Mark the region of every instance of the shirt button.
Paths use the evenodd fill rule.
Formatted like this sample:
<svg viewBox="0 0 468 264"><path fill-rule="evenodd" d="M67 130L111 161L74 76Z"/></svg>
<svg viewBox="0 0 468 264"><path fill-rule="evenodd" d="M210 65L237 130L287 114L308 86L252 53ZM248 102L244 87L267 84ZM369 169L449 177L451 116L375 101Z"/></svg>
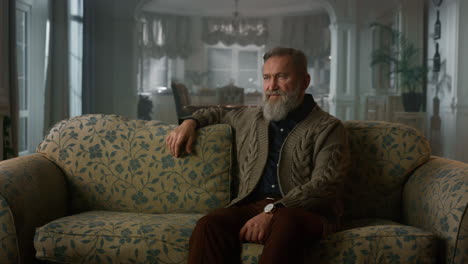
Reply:
<svg viewBox="0 0 468 264"><path fill-rule="evenodd" d="M273 188L277 187L275 185L271 185L272 189Z"/></svg>
<svg viewBox="0 0 468 264"><path fill-rule="evenodd" d="M277 163L276 166L279 167L279 163Z"/></svg>
<svg viewBox="0 0 468 264"><path fill-rule="evenodd" d="M285 130L282 128L281 127L280 132L283 132Z"/></svg>

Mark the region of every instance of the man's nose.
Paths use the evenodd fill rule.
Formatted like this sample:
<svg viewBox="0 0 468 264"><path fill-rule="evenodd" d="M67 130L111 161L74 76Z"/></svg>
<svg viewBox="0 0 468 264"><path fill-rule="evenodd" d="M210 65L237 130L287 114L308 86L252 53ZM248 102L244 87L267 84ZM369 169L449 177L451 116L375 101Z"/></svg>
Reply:
<svg viewBox="0 0 468 264"><path fill-rule="evenodd" d="M272 78L267 85L267 90L271 91L275 91L279 89L278 85L277 84L276 78Z"/></svg>

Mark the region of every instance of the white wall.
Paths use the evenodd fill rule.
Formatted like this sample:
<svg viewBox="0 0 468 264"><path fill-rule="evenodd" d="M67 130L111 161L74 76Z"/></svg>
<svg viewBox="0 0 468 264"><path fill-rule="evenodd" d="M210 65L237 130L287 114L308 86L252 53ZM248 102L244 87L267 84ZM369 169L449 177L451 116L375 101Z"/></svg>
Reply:
<svg viewBox="0 0 468 264"><path fill-rule="evenodd" d="M95 69L94 78L95 113L116 114L127 116L132 118L136 118L137 99L135 51L134 47L135 35L135 20L133 11L136 5L136 1L116 0L100 0L96 2L96 13L94 42L95 44Z"/></svg>

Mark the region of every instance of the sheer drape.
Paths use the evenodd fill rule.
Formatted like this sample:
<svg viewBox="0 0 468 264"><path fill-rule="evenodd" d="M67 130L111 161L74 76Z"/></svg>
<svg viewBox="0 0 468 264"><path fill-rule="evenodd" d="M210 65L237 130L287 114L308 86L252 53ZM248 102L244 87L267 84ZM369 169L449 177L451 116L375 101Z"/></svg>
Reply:
<svg viewBox="0 0 468 264"><path fill-rule="evenodd" d="M282 35L282 40L281 38L282 45L291 47L302 50L308 57L312 58L324 56L328 56L330 47L329 20L328 15L324 14L322 15L311 15L291 16L283 18Z"/></svg>
<svg viewBox="0 0 468 264"><path fill-rule="evenodd" d="M0 129L0 160L14 157L18 155L18 118L19 114L18 105L18 94L16 56L15 15L15 1L0 1Z"/></svg>
<svg viewBox="0 0 468 264"><path fill-rule="evenodd" d="M171 58L181 57L182 58L186 58L192 53L192 38L191 34L192 30L191 25L192 25L190 17L184 16L159 14L144 12L140 19L141 24L142 40L143 49L155 58L160 58L164 56Z"/></svg>
<svg viewBox="0 0 468 264"><path fill-rule="evenodd" d="M266 19L260 18L248 18L244 17L240 18L236 21L233 21L233 18L209 17L203 18L203 41L209 45L213 45L221 42L226 45L231 45L236 43L243 46L249 45L251 44L259 46L266 44L268 37L267 23Z"/></svg>
<svg viewBox="0 0 468 264"><path fill-rule="evenodd" d="M69 74L69 43L68 20L68 1L58 0L51 0L50 5L51 22L50 31L50 42L48 55L47 68L44 113L44 134L57 122L69 117L69 93L70 89Z"/></svg>

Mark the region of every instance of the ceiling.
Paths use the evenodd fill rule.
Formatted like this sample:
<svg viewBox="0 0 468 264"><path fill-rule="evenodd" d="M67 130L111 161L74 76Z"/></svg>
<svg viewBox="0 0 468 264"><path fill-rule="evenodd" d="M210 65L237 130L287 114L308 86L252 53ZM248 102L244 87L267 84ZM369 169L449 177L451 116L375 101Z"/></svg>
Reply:
<svg viewBox="0 0 468 264"><path fill-rule="evenodd" d="M150 11L179 14L202 15L228 15L228 16L232 15L235 7L235 3L234 0L149 0L142 9ZM241 16L269 16L279 14L321 12L325 10L317 0L238 0L238 9Z"/></svg>

